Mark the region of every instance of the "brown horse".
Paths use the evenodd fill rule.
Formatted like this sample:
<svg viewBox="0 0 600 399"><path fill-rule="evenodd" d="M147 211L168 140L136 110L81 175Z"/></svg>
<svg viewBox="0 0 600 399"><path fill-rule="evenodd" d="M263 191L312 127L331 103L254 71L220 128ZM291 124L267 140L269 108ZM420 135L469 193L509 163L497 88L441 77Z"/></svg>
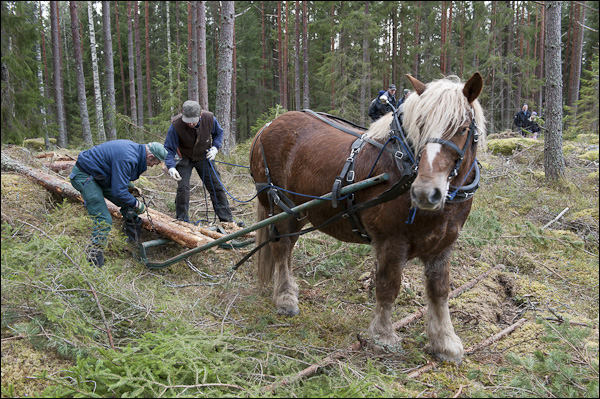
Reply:
<svg viewBox="0 0 600 399"><path fill-rule="evenodd" d="M416 177L409 190L380 204L355 212L363 229L357 229L348 215L325 224L334 215L353 209L341 198L336 209L328 201L294 217L290 217L258 231L256 244L271 241L258 251L258 280L263 286L273 280L273 300L279 314L291 316L298 314L298 287L294 279L291 261L293 248L298 238L297 234L307 223L341 241L363 243L366 235L375 251L377 263L375 282L376 290L376 304L369 330L370 336L383 346L399 344L400 340L393 330L391 316L395 300L399 292L403 270L408 260L417 257L424 263L425 281L428 304L427 327L430 351L443 360L460 361L463 355L463 346L452 325L448 305L449 283L449 260L453 246L470 212L473 190L478 187L479 170L476 164L476 149L485 137L485 117L477 99L483 87L481 74L475 73L464 85L455 78L433 81L426 85L407 75L415 90L405 101L401 125L406 136L406 142L414 151ZM356 137L320 120L313 113L291 111L277 117L254 137L250 158L251 173L258 187L277 186L296 206L309 200L305 195L320 196L331 191L336 178L344 167ZM342 127L370 139L354 155L353 173L356 182L383 173L390 174L387 182L356 192L352 199L354 204L360 204L379 196L404 176L397 160L401 153L382 151L381 145L398 132L393 128L394 114L389 113L376 122L365 132L347 123ZM258 222L283 210L268 199L270 195L263 191L259 196L257 214ZM458 202L454 196L464 185L471 186ZM362 237L355 230L366 232Z"/></svg>

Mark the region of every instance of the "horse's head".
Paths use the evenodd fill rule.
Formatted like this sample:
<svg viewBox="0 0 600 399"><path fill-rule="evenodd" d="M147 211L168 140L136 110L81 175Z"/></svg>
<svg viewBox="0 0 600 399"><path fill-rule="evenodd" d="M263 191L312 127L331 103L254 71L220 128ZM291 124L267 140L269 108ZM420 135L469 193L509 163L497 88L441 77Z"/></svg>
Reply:
<svg viewBox="0 0 600 399"><path fill-rule="evenodd" d="M413 143L418 160L418 173L410 191L412 205L425 210L439 210L444 206L452 179L462 180L466 179L470 167L475 161L475 143L485 135L485 120L482 109L477 99L483 87L483 81L480 73L475 73L464 85L453 80L445 79L432 82L426 85L411 76L407 75L416 91L406 99L404 111L404 126L408 137Z"/></svg>

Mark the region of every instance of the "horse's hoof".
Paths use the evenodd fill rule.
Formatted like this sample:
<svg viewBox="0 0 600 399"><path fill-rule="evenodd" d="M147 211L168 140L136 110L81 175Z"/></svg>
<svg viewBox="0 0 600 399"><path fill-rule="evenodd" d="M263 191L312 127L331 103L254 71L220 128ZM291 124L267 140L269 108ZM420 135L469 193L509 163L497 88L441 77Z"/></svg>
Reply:
<svg viewBox="0 0 600 399"><path fill-rule="evenodd" d="M437 360L442 361L451 362L456 364L459 365L461 364L463 359L462 354L456 356L450 355L446 353L441 352L437 352L428 347L427 349L426 347L426 352L435 357Z"/></svg>
<svg viewBox="0 0 600 399"><path fill-rule="evenodd" d="M291 317L295 316L299 314L299 309L278 309L277 311L278 315Z"/></svg>

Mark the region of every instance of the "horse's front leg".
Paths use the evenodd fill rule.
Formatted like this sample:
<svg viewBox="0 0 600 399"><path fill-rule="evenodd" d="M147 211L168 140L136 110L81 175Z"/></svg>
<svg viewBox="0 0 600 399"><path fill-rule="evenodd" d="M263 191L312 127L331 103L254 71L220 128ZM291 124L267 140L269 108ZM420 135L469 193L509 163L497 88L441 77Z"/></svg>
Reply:
<svg viewBox="0 0 600 399"><path fill-rule="evenodd" d="M292 261L292 251L297 238L293 237L291 238L282 238L278 241L270 244L273 257L275 262L273 279L274 283L273 290L273 301L279 315L294 316L299 314L298 299L298 287L293 276Z"/></svg>
<svg viewBox="0 0 600 399"><path fill-rule="evenodd" d="M434 355L442 360L460 363L464 352L462 343L460 339L455 333L450 317L448 304L449 286L449 273L450 269L449 265L450 249L446 253L441 256L431 259L423 259L425 266L426 289L428 305L427 318L427 334L429 338L429 351Z"/></svg>
<svg viewBox="0 0 600 399"><path fill-rule="evenodd" d="M374 244L377 260L377 267L375 279L376 291L376 304L373 317L369 329L369 335L375 340L377 347L398 345L401 340L395 333L392 324L391 315L393 310L394 304L400 289L403 269L407 259L401 254L405 251L398 250L398 246L387 244Z"/></svg>

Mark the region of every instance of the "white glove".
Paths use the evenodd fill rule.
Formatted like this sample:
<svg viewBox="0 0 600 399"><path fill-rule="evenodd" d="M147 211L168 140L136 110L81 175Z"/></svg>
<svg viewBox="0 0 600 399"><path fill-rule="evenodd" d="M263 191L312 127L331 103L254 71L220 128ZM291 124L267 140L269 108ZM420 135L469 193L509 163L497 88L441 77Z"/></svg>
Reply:
<svg viewBox="0 0 600 399"><path fill-rule="evenodd" d="M207 149L207 153L206 158L211 161L215 160L216 156L218 152L217 148L213 146L208 151Z"/></svg>
<svg viewBox="0 0 600 399"><path fill-rule="evenodd" d="M173 167L169 169L169 173L172 178L178 181L179 181L182 179L179 173L176 169L176 168Z"/></svg>
<svg viewBox="0 0 600 399"><path fill-rule="evenodd" d="M388 100L388 97L385 95L383 95L379 98L381 103L386 104Z"/></svg>

